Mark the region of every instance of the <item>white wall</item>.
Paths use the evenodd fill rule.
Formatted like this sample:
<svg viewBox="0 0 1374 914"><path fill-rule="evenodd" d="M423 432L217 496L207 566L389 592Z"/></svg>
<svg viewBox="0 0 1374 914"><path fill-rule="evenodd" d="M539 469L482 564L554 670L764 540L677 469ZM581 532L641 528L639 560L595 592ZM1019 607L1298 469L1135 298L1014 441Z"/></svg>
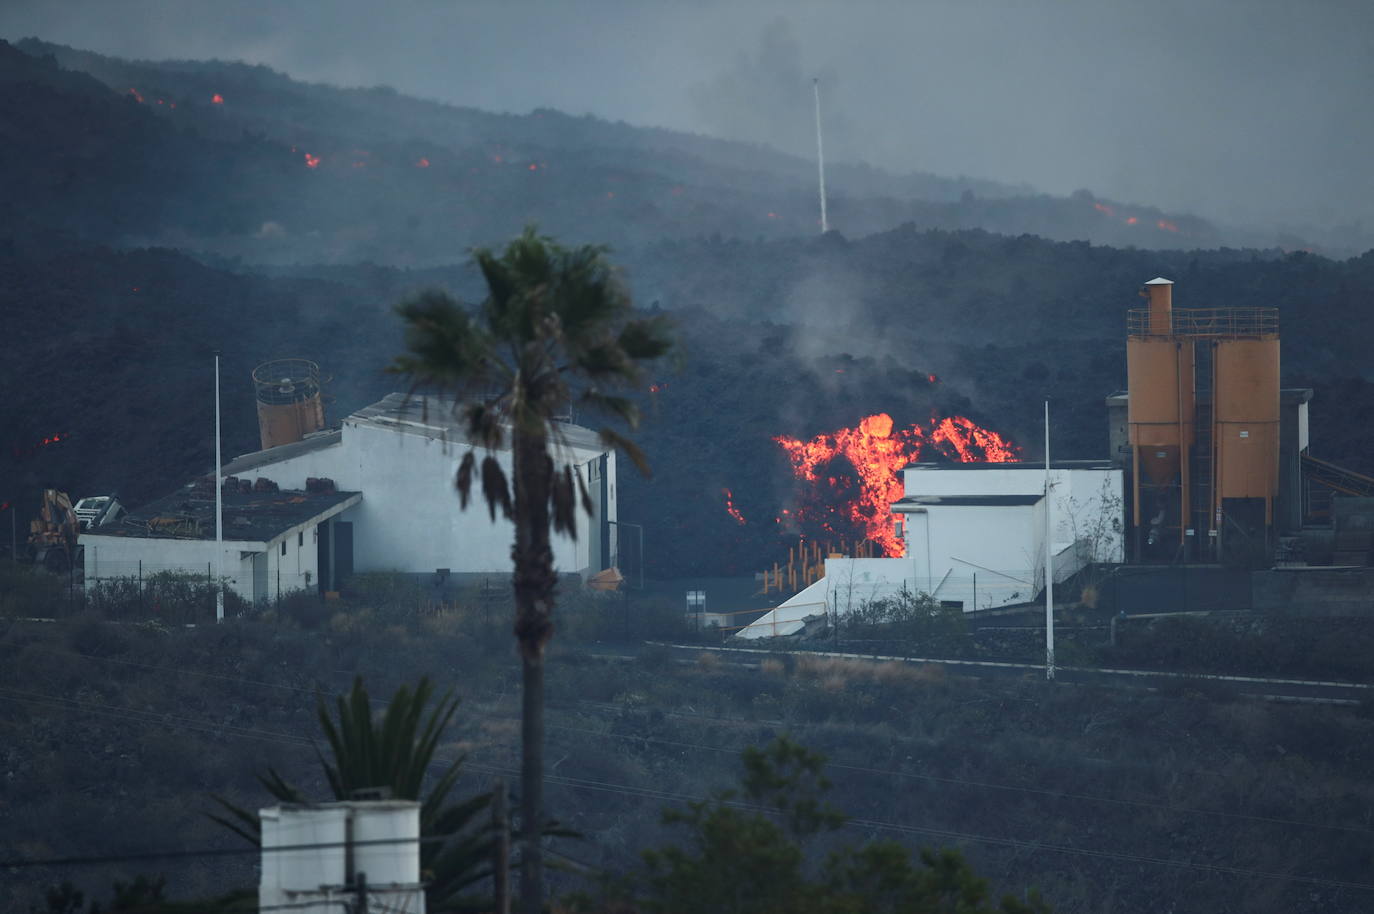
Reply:
<svg viewBox="0 0 1374 914"><path fill-rule="evenodd" d="M928 504L904 515L905 558L826 559L824 578L792 597L739 634L743 639L790 634L801 629L802 617L837 612L842 615L868 601L890 598L905 589L962 604L966 612L1032 601L1044 588L1045 499L1029 505L984 505ZM1051 502L1053 506L1053 566L1056 583L1065 581L1089 561L1123 561L1124 539L1119 521L1123 503L1123 472L1117 468L1051 470ZM908 469L905 477L906 495L973 496L996 495L1041 495L1044 491L1044 468L1036 469Z"/></svg>
<svg viewBox="0 0 1374 914"><path fill-rule="evenodd" d="M331 477L340 490L364 492L363 503L341 514L336 520L353 523L354 571L388 571L429 572L445 567L456 573L509 572L514 524L498 515L493 522L481 495L480 472L476 475L467 510L461 510L453 481L468 445L449 443L436 438L344 420L339 443L254 469L244 475L267 477L283 488L304 489L307 477ZM583 514L578 519L578 540L557 534L552 541L556 569L564 573L591 572L592 538L596 533ZM566 456L581 467L584 481L589 477L586 465L601 453L579 449ZM608 468L611 516L614 521L614 454ZM510 452L498 452L494 455L509 477L512 470ZM485 453L477 451L479 469Z"/></svg>
<svg viewBox="0 0 1374 914"><path fill-rule="evenodd" d="M1056 552L1062 544L1091 539L1097 553L1089 561L1124 562L1124 471L1114 467L1099 468L1055 468L1051 470L1051 500L1054 517L1054 539ZM904 470L904 488L906 496L1035 495L1044 493L1044 467L1015 468L1010 465L1006 468L960 470L956 468L914 467ZM1036 551L1044 552L1041 544Z"/></svg>
<svg viewBox="0 0 1374 914"><path fill-rule="evenodd" d="M222 543L223 569L227 587L249 602L272 600L296 590L312 590L318 586L318 525L312 522L298 526L268 543L227 540ZM191 575L201 580L213 580L217 547L214 540L105 536L82 533L80 541L84 546L85 587L91 588L103 580L142 577L145 581L159 571ZM254 567L255 557L257 562L265 562L265 574L255 582Z"/></svg>

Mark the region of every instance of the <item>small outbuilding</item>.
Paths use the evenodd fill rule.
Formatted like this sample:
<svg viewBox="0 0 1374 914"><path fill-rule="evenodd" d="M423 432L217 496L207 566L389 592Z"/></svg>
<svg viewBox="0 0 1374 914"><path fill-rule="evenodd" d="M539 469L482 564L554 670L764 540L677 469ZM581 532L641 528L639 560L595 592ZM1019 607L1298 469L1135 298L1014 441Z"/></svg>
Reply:
<svg viewBox="0 0 1374 914"><path fill-rule="evenodd" d="M190 575L209 583L222 567L226 586L248 602L262 602L299 590L327 589L340 564L332 546L337 540L328 534L337 517L362 503L362 493L341 491L234 491L223 494L223 539L216 543L215 492L212 484L190 486L149 504L115 521L81 534L86 585L90 587L112 579L145 579L162 572Z"/></svg>
<svg viewBox="0 0 1374 914"><path fill-rule="evenodd" d="M1044 462L970 463L915 463L903 469L904 496L891 507L895 526L905 545L903 557L826 559L825 575L738 633L742 639L794 634L812 617L842 615L873 601L890 598L903 591L928 595L945 605L968 612L1004 607L1034 601L1045 587L1046 511L1050 510L1050 552L1055 583L1063 582L1091 563L1123 562L1123 471L1109 461L1073 460L1051 462L1048 493Z"/></svg>

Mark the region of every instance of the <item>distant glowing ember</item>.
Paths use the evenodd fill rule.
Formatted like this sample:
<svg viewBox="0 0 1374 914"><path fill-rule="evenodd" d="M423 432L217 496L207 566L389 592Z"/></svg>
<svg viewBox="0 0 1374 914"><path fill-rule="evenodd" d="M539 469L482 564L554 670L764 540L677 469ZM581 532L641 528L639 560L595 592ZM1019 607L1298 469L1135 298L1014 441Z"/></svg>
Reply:
<svg viewBox="0 0 1374 914"><path fill-rule="evenodd" d="M222 95L216 92L211 98L212 104L219 105L224 104L224 99Z"/></svg>
<svg viewBox="0 0 1374 914"><path fill-rule="evenodd" d="M1134 225L1138 223L1138 218L1134 216L1130 216L1125 220L1126 224L1130 225Z"/></svg>
<svg viewBox="0 0 1374 914"><path fill-rule="evenodd" d="M144 97L134 88L130 87L128 90L128 94L132 95L138 103L144 103Z"/></svg>
<svg viewBox="0 0 1374 914"><path fill-rule="evenodd" d="M416 167L421 168L426 168L430 167L430 162L427 158L423 157L415 163Z"/></svg>
<svg viewBox="0 0 1374 914"><path fill-rule="evenodd" d="M1176 233L1180 231L1177 225L1167 220L1161 219L1157 223L1157 227L1162 230Z"/></svg>
<svg viewBox="0 0 1374 914"><path fill-rule="evenodd" d="M722 492L724 496L726 509L727 513L740 525L745 525L747 522L734 503L731 490L723 487Z"/></svg>
<svg viewBox="0 0 1374 914"><path fill-rule="evenodd" d="M17 445L13 447L13 454L17 457L23 457L35 454L41 448L53 445L70 439L70 433L55 433L50 435L45 436L40 440L33 444L26 447L22 447Z"/></svg>
<svg viewBox="0 0 1374 914"><path fill-rule="evenodd" d="M311 154L307 152L308 153L304 153L304 160L307 167L313 169L318 167L321 161L320 157Z"/></svg>
<svg viewBox="0 0 1374 914"><path fill-rule="evenodd" d="M888 557L902 557L905 546L893 529L891 506L903 497L904 491L900 470L913 461L938 455L957 462L1007 462L1017 460L1016 446L999 434L983 428L964 417L950 417L896 430L891 415L880 413L863 418L856 426L817 436L808 441L782 436L773 438L787 452L797 479L814 484L794 516L799 523L826 533L843 535L854 530L876 543Z"/></svg>
<svg viewBox="0 0 1374 914"><path fill-rule="evenodd" d="M1096 210L1108 216L1114 216L1116 211L1109 205L1098 202L1093 204Z"/></svg>

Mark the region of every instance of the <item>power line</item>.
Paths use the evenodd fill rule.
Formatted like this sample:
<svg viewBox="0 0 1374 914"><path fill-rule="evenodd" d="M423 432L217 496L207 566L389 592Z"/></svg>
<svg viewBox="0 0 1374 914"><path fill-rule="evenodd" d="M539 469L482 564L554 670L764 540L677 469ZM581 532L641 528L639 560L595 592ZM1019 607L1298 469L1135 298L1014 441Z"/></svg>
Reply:
<svg viewBox="0 0 1374 914"><path fill-rule="evenodd" d="M1000 791L1017 792L1054 798L1127 806L1184 814L1209 816L1295 827L1347 832L1355 834L1374 834L1374 830L1355 826L1336 825L1237 812L1177 806L1121 797L1070 793L1020 785L1013 785L852 765L836 762L827 762L827 767L834 769ZM34 648L48 653L77 656L98 661L126 664L164 672L171 672L287 690L319 696L319 691L284 684L212 673L180 667L160 666L66 650ZM606 732L555 724L545 724L548 729L587 733L591 735L726 753L738 753L741 749ZM678 715L694 719L729 721L733 719L701 715ZM388 703L384 698L372 698L371 703L382 706ZM591 703L598 710L614 710L608 706ZM336 670L337 674L349 675L349 671Z"/></svg>
<svg viewBox="0 0 1374 914"><path fill-rule="evenodd" d="M1240 876L1297 882L1334 888L1374 891L1374 885L1198 862L1099 850L931 828L865 818L846 819L845 827L886 830L898 833L1086 857ZM577 789L607 792L642 799L690 803L703 801L707 798L661 790L546 773L544 781ZM88 712L148 723L164 723L168 718L187 722L191 719L138 711L149 716L123 713L134 709L122 709L100 703L58 698L11 690L0 690L18 692L18 698L0 694L0 698L64 707L64 703L77 705ZM285 733L227 726L202 725L193 722L182 724L192 729L211 732L233 731L248 737L290 745L312 745L311 741ZM516 769L465 761L466 766L477 772L508 775L516 773ZM766 814L772 811L762 805L731 801L727 805ZM452 760L435 759L433 764L452 764ZM199 852L182 852L183 857L197 856Z"/></svg>
<svg viewBox="0 0 1374 914"><path fill-rule="evenodd" d="M1058 799L1069 799L1145 808L1168 812L1212 816L1288 826L1348 832L1360 834L1374 834L1374 829L1310 822L1249 814L1169 805L1134 799L1062 792L1043 788L1003 784L853 765L827 761L826 767L833 769L995 790L1024 793ZM557 724L545 724L547 729L577 732L604 737L732 754L740 753L741 748L717 746L626 734L618 734Z"/></svg>
<svg viewBox="0 0 1374 914"><path fill-rule="evenodd" d="M860 773L956 785L981 789L1023 793L1057 799L1067 799L1157 810L1179 814L1201 815L1286 826L1346 832L1356 834L1374 834L1374 830L1353 826L1338 825L1227 811L1177 806L1127 798L1062 792L1049 789L899 771L827 761L827 767ZM135 709L121 709L102 703L100 707L112 710L124 710L150 722L165 723L171 720L200 732L232 731L250 738L265 738L276 733L228 725L208 724L200 720ZM584 733L597 736L733 754L741 749L626 734L618 734L557 724L547 724L548 729ZM52 649L51 653L65 653L94 659L128 663L166 672L177 672L319 695L314 690L181 668L157 666L97 657L73 651L58 652ZM67 702L90 706L96 703L13 690L8 691L50 701ZM299 741L311 745L315 743L303 737L293 737ZM385 699L373 698L372 704L385 705Z"/></svg>
<svg viewBox="0 0 1374 914"><path fill-rule="evenodd" d="M459 833L438 836L409 838L389 838L317 843L246 848L208 848L193 850L167 850L108 855L82 856L54 858L0 860L0 869L12 869L45 866L83 865L154 860L248 856L258 856L272 853L387 845L440 843L454 837Z"/></svg>

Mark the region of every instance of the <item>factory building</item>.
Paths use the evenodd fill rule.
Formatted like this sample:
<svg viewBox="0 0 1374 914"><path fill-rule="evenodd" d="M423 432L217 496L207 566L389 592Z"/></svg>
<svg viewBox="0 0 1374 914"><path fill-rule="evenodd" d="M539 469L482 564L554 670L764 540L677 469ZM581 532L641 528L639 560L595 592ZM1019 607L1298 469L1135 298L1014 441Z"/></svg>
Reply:
<svg viewBox="0 0 1374 914"><path fill-rule="evenodd" d="M1051 461L1047 495L1045 462L987 463L914 463L903 470L904 496L891 507L906 548L902 558L826 558L822 577L738 633L745 640L800 633L809 618L844 615L865 603L891 598L903 591L927 594L945 605L971 612L1030 602L1044 589L1047 526L1054 579L1061 584L1091 562L1120 563L1123 559L1123 471L1110 461Z"/></svg>
<svg viewBox="0 0 1374 914"><path fill-rule="evenodd" d="M514 522L490 514L477 486L466 510L461 509L455 486L456 469L471 445L451 399L395 393L346 417L337 428L324 428L316 365L293 359L261 366L254 374L262 449L225 463L224 549L227 584L248 599L260 600L296 590L336 591L353 572L404 572L441 580L510 573ZM214 487L191 486L83 537L88 585L112 576L131 576L138 564L159 569L181 567L203 575L214 548ZM560 421L554 449L556 463L572 466L583 477L594 508L591 518L578 512L578 538L555 534L551 542L557 572L587 577L616 564L616 456L591 429ZM491 454L510 477L513 463L508 448ZM299 507L297 514L274 519L284 503ZM276 564L287 569L278 592ZM297 564L288 562L293 549L301 552Z"/></svg>
<svg viewBox="0 0 1374 914"><path fill-rule="evenodd" d="M796 634L812 619L843 615L852 608L908 590L972 612L1034 601L1044 592L1044 556L1049 550L1055 583L1067 580L1088 564L1134 564L1131 589L1144 600L1188 606L1170 596L1173 586L1214 582L1227 592L1207 599L1225 607L1267 605L1286 593L1313 591L1323 569L1345 568L1334 588L1366 587L1362 573L1374 551L1374 480L1318 459L1310 453L1308 409L1313 390L1281 387L1278 308L1174 309L1172 281L1161 277L1143 284L1146 307L1126 310L1128 389L1106 398L1110 459L1052 463L1047 492L1043 463L914 465L904 469L905 496L891 508L906 545L905 557L876 559L827 558L822 576L739 632L743 639ZM1046 509L1054 520L1048 546L1044 534Z"/></svg>

